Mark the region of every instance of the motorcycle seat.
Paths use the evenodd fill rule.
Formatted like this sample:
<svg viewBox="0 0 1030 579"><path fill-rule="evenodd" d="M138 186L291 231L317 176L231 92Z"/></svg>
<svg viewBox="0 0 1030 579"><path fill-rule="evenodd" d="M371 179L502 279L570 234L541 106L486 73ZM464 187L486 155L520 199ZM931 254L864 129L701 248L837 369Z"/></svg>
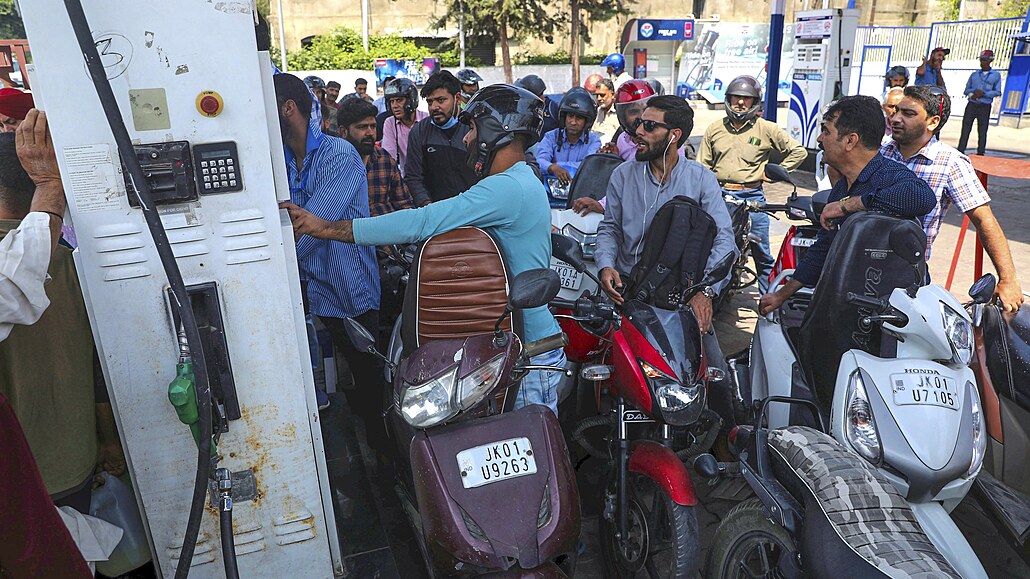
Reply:
<svg viewBox="0 0 1030 579"><path fill-rule="evenodd" d="M495 323L505 312L512 275L499 246L489 234L479 228L464 227L434 236L424 242L416 254L411 269L403 306L401 334L405 352L434 340L463 338L493 332ZM522 316L508 314L500 327L522 336Z"/></svg>
<svg viewBox="0 0 1030 579"><path fill-rule="evenodd" d="M776 477L805 507L804 522L798 538L798 544L807 577L845 577L856 579L869 577L956 578L961 577L927 536L901 493L876 469L828 435L812 428L791 426L770 431L768 441Z"/></svg>

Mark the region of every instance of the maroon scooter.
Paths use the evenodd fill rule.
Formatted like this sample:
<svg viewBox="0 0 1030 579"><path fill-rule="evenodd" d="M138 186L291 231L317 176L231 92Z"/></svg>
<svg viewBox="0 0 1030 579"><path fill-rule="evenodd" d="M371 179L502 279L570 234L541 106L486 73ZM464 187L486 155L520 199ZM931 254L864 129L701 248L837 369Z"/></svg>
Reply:
<svg viewBox="0 0 1030 579"><path fill-rule="evenodd" d="M409 339L398 363L387 361L393 368L393 391L387 414L389 431L397 446L398 494L416 534L430 577L464 577L501 574L505 577L568 577L573 571L580 533L580 507L574 472L556 415L542 404L513 409L520 382L531 369L564 372L565 368L532 365L530 357L564 346L563 333L524 344L516 331L502 327L505 320L519 315L520 310L543 306L559 292L559 276L549 269L526 270L508 284L508 299L491 331L472 331L463 336L421 340L412 349ZM359 324L348 319L348 331L357 348L376 354L374 337ZM415 287L432 285L429 273L413 274ZM477 266L477 260L462 252L462 270ZM426 303L431 299L421 293L410 302ZM421 256L431 253L433 247L423 246ZM421 321L433 318L424 312ZM466 303L464 313L473 308Z"/></svg>

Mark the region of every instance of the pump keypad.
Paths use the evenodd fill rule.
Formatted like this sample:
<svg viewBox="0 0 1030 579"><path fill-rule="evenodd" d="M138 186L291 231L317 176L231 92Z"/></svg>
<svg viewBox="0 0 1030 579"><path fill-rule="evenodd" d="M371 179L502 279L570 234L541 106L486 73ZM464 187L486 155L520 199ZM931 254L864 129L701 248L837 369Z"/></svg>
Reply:
<svg viewBox="0 0 1030 579"><path fill-rule="evenodd" d="M238 191L243 189L236 143L229 141L225 142L194 145L193 150L195 162L196 178L198 189L201 194L209 194Z"/></svg>

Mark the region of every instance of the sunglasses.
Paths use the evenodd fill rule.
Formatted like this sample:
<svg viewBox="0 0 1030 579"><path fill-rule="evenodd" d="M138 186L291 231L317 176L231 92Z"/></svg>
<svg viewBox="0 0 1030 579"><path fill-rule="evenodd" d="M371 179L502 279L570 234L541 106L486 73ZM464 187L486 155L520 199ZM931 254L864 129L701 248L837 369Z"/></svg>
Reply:
<svg viewBox="0 0 1030 579"><path fill-rule="evenodd" d="M659 127L669 130L675 128L666 123L652 120L638 119L634 125L634 129L643 125L644 130L649 133L654 132L655 129Z"/></svg>

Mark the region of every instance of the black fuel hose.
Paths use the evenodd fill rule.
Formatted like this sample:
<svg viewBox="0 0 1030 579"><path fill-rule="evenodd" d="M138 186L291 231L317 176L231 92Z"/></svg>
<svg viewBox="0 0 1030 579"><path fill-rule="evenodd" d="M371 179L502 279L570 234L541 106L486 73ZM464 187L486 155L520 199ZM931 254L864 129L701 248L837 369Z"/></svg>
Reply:
<svg viewBox="0 0 1030 579"><path fill-rule="evenodd" d="M239 575L235 551L232 518L232 499L229 497L221 499L220 516L220 528L221 542L225 575L227 579L239 579Z"/></svg>
<svg viewBox="0 0 1030 579"><path fill-rule="evenodd" d="M181 579L188 576L194 552L208 489L213 422L211 408L211 391L200 334L183 280L159 215L153 203L150 187L138 160L112 89L107 78L80 0L64 0L73 30L85 60L88 70L116 142L120 157L127 169L138 194L141 208L169 283L193 359L198 405L200 434L196 475L189 515L175 577ZM236 555L223 553L223 557Z"/></svg>

